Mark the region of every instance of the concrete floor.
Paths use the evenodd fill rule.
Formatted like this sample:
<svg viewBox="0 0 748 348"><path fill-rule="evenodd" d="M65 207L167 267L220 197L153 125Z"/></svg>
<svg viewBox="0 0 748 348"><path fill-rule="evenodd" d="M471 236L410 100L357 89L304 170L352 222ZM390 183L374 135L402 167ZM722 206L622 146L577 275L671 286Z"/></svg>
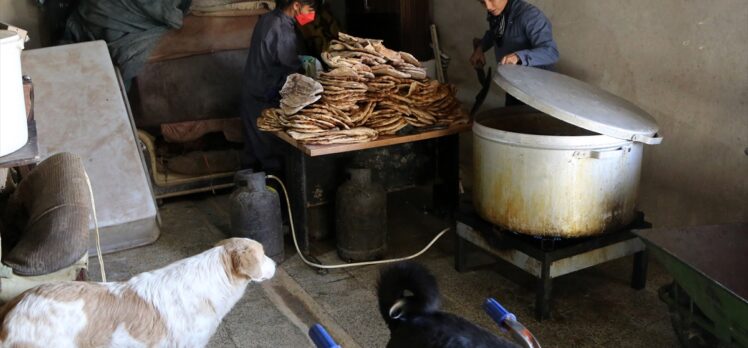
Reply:
<svg viewBox="0 0 748 348"><path fill-rule="evenodd" d="M516 314L545 347L676 347L677 342L670 325L666 307L657 297L657 289L671 280L660 265L651 261L646 290L634 291L629 286L632 258L628 257L559 278L554 281L552 319L538 323L532 315L535 296L533 279L505 265L486 266L461 274L453 269L453 235L448 235L417 260L429 268L437 276L443 297L443 309L462 316L497 333L498 331L480 307L486 297L495 297ZM379 270L377 266L332 271L322 276L303 264L290 243L286 245L286 258L273 279L264 283L250 285L246 294L227 316L210 343L209 347L311 347L306 335L307 327L316 322L324 324L343 347L384 347L389 335L376 307L375 284ZM206 194L168 201L160 209L162 223L160 239L153 245L107 255L104 259L109 280L125 280L138 273L161 267L179 259L199 253L225 237L229 229L228 208L228 194L212 195ZM426 213L425 204L429 199L421 191L412 190L390 195L389 256L403 256L422 248L447 222ZM314 242L313 253L326 263L340 263L331 242ZM91 258L89 273L93 279L98 279L99 269L96 260Z"/></svg>

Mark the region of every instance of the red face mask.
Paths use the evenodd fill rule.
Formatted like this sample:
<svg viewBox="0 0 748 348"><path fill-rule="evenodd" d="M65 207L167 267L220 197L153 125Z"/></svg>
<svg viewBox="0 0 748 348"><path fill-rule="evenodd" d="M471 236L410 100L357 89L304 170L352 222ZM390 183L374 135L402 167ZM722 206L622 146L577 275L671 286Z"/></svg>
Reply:
<svg viewBox="0 0 748 348"><path fill-rule="evenodd" d="M308 12L310 13L296 15L295 18L299 24L299 25L303 26L314 21L315 17L315 12Z"/></svg>

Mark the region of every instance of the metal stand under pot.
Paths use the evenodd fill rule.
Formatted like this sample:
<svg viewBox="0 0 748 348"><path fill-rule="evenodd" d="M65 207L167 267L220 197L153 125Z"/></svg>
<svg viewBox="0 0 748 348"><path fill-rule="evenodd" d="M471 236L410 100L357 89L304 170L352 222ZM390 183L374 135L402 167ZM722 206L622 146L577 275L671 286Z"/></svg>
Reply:
<svg viewBox="0 0 748 348"><path fill-rule="evenodd" d="M456 223L455 269L459 272L464 272L478 265L472 265L470 256L475 249L484 251L513 265L537 279L535 310L536 320L541 321L550 317L553 279L610 261L634 254L631 278L631 289L640 290L646 286L646 277L648 265L648 254L643 243L632 231L637 230L649 229L652 225L644 219L644 213L639 213L632 224L621 230L597 236L581 238L535 237L501 229L480 218L470 206L466 205L461 208L456 215Z"/></svg>
<svg viewBox="0 0 748 348"><path fill-rule="evenodd" d="M536 314L539 320L549 315L550 279L626 255L636 254L633 288L642 288L645 282L646 260L643 244L629 231L633 228L650 228L636 207L644 145L655 145L661 143L656 122L650 115L630 102L598 88L564 75L541 69L512 65L500 65L493 80L510 94L529 106L522 108L506 108L484 112L476 117L473 128L474 181L472 203L458 214L457 223L458 242L456 256L456 267L459 271L465 268L466 241L476 245L535 275L539 280Z"/></svg>

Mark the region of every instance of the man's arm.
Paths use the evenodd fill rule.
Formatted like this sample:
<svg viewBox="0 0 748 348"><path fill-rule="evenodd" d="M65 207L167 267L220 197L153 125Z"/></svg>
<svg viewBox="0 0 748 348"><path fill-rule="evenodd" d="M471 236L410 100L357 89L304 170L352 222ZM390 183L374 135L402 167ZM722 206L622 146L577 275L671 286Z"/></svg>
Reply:
<svg viewBox="0 0 748 348"><path fill-rule="evenodd" d="M531 66L545 66L555 64L559 59L559 53L555 42L552 35L552 27L550 22L540 10L535 8L523 19L525 34L529 37L532 48L515 52L519 58L522 65Z"/></svg>
<svg viewBox="0 0 748 348"><path fill-rule="evenodd" d="M485 55L485 51L493 47L494 43L493 37L489 29L480 40L476 48L474 46L474 50L469 60L472 66L478 68L482 68L486 64Z"/></svg>
<svg viewBox="0 0 748 348"><path fill-rule="evenodd" d="M291 35L282 33L277 33L278 36L276 42L277 42L276 46L277 58L280 64L288 71L293 72L297 72L301 70L302 64L301 60L299 59L297 45L295 39L295 35Z"/></svg>
<svg viewBox="0 0 748 348"><path fill-rule="evenodd" d="M295 36L283 32L283 28L279 27L271 28L268 38L267 46L268 52L274 56L275 60L281 67L284 72L278 76L276 81L273 81L272 88L268 93L269 99L273 100L281 98L278 93L285 83L286 79L288 75L301 70L302 63L298 56L296 47Z"/></svg>
<svg viewBox="0 0 748 348"><path fill-rule="evenodd" d="M483 52L485 52L492 48L494 46L495 42L493 34L491 30L487 30L481 40L481 47Z"/></svg>

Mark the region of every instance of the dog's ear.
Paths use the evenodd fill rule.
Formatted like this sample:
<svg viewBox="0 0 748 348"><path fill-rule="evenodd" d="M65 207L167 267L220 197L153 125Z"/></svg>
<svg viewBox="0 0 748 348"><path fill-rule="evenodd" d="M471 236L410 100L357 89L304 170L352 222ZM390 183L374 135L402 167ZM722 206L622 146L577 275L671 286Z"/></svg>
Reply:
<svg viewBox="0 0 748 348"><path fill-rule="evenodd" d="M262 278L262 263L264 252L262 244L245 239L237 238L233 238L218 243L217 246L223 246L227 254L230 261L230 265L228 270L234 277L241 278L248 278L253 280Z"/></svg>
<svg viewBox="0 0 748 348"><path fill-rule="evenodd" d="M234 272L253 280L262 278L262 271L261 264L264 253L261 246L257 245L251 245L246 248L237 251L232 254L232 262L234 266Z"/></svg>

